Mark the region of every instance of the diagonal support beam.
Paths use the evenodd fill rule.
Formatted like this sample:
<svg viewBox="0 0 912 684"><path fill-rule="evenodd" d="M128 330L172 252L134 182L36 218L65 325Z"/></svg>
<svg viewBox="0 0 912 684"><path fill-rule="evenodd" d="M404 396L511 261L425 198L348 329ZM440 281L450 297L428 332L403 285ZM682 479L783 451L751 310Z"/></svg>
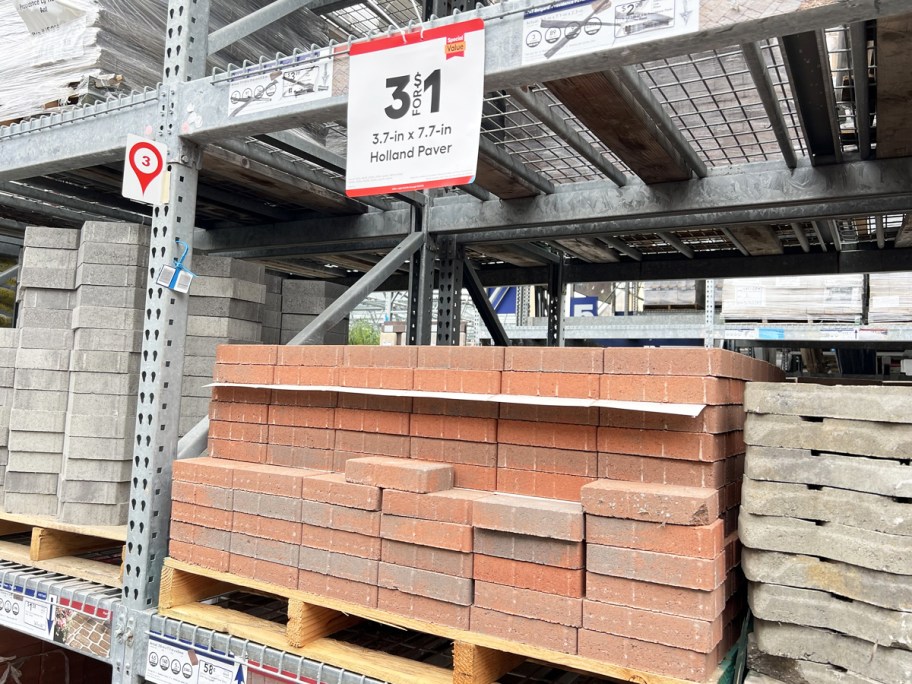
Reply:
<svg viewBox="0 0 912 684"><path fill-rule="evenodd" d="M599 239L614 249L624 254L637 261L641 261L643 259L643 255L641 251L629 245L621 239L613 237L600 237Z"/></svg>
<svg viewBox="0 0 912 684"><path fill-rule="evenodd" d="M850 25L850 40L852 75L855 103L855 125L859 155L862 160L869 159L872 151L869 71L868 64L867 33L865 22L857 22Z"/></svg>
<svg viewBox="0 0 912 684"><path fill-rule="evenodd" d="M693 249L674 235L669 233L657 233L658 237L689 259L693 259L695 257L695 253Z"/></svg>
<svg viewBox="0 0 912 684"><path fill-rule="evenodd" d="M790 226L803 251L806 253L810 253L810 244L802 226L797 223L791 223Z"/></svg>
<svg viewBox="0 0 912 684"><path fill-rule="evenodd" d="M593 166L618 186L626 185L628 180L622 171L612 164L578 133L563 120L555 116L546 97L542 93L534 91L515 88L506 90L508 94L519 104L538 118L543 124L554 132Z"/></svg>
<svg viewBox="0 0 912 684"><path fill-rule="evenodd" d="M757 43L753 42L741 45L741 49L752 78L776 138L786 164L790 168L797 168L797 158L791 143L786 122L773 86L761 49Z"/></svg>
<svg viewBox="0 0 912 684"><path fill-rule="evenodd" d="M208 36L208 54L211 55L286 16L311 4L314 0L273 0L275 1L213 32Z"/></svg>
<svg viewBox="0 0 912 684"><path fill-rule="evenodd" d="M500 346L511 346L511 342L505 331L499 318L492 305L473 265L466 259L463 263L463 285L468 291L476 308L492 338L495 345Z"/></svg>
<svg viewBox="0 0 912 684"><path fill-rule="evenodd" d="M884 217L878 214L875 218L875 229L878 248L883 249L885 246L885 236Z"/></svg>
<svg viewBox="0 0 912 684"><path fill-rule="evenodd" d="M16 265L0 273L0 284L4 283L18 275L19 267L20 266Z"/></svg>
<svg viewBox="0 0 912 684"><path fill-rule="evenodd" d="M732 232L728 227L721 227L720 230L726 238L728 240L739 250L743 256L750 256L750 253L747 249L741 242Z"/></svg>
<svg viewBox="0 0 912 684"><path fill-rule="evenodd" d="M525 166L518 163L489 140L483 137L480 140L479 150L488 160L537 192L548 194L553 194L556 190L555 186L547 179L537 173L531 171Z"/></svg>

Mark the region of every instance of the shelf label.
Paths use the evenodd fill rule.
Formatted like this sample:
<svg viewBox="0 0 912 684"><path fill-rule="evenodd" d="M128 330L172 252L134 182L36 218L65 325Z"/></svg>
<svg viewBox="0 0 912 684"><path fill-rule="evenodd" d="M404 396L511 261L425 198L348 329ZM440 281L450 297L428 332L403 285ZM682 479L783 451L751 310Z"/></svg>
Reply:
<svg viewBox="0 0 912 684"><path fill-rule="evenodd" d="M483 98L484 62L484 22L478 18L468 21L435 28L399 33L352 45L350 59L346 193L353 197L467 184L473 181L476 173Z"/></svg>
<svg viewBox="0 0 912 684"><path fill-rule="evenodd" d="M524 14L521 58L524 65L592 52L597 50L645 42L696 31L698 27L700 4L699 0L637 0L630 2L613 2L609 0L566 0L543 9L528 11Z"/></svg>
<svg viewBox="0 0 912 684"><path fill-rule="evenodd" d="M145 673L145 680L159 684L245 684L247 680L247 669L244 663L237 662L232 658L211 653L199 648L192 647L188 644L179 645L150 636Z"/></svg>
<svg viewBox="0 0 912 684"><path fill-rule="evenodd" d="M333 81L333 58L329 48L277 61L275 69L263 72L259 66L256 74L248 76L242 75L232 80L228 93L228 117L253 114L331 97Z"/></svg>
<svg viewBox="0 0 912 684"><path fill-rule="evenodd" d="M167 147L160 143L129 134L127 138L122 191L122 195L126 198L148 204L158 204L167 202L165 176L165 167L168 154Z"/></svg>
<svg viewBox="0 0 912 684"><path fill-rule="evenodd" d="M1 589L0 594L0 625L12 628L17 631L49 640L53 638L55 618L55 597L40 593L30 596L12 589Z"/></svg>

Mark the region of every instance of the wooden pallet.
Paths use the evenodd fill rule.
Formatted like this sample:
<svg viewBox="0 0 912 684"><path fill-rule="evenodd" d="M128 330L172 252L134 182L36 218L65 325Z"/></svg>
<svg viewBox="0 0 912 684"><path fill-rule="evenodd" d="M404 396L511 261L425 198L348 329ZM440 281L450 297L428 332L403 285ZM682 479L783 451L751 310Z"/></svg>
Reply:
<svg viewBox="0 0 912 684"><path fill-rule="evenodd" d="M122 586L122 562L127 534L127 526L86 526L64 523L47 516L38 516L11 514L0 511L0 559L18 563L118 588ZM101 561L86 556L108 550L122 559L119 564Z"/></svg>
<svg viewBox="0 0 912 684"><path fill-rule="evenodd" d="M526 660L532 660L560 668L642 684L694 684L680 679L637 670L491 636L453 628L347 602L203 568L168 557L162 575L159 612L165 616L255 642L395 684L492 684ZM453 669L443 668L328 638L331 634L364 620L453 639ZM231 592L256 593L288 600L287 626L228 608L208 604L203 601ZM734 657L730 655L706 684L724 684L731 681Z"/></svg>

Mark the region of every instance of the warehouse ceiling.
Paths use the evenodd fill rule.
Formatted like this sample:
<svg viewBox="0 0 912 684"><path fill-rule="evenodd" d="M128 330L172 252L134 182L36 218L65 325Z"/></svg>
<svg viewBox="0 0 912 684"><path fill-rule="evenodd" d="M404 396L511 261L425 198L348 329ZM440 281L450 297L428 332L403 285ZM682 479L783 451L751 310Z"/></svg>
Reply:
<svg viewBox="0 0 912 684"><path fill-rule="evenodd" d="M473 185L435 193L429 231L456 237L487 283L542 282L547 266L561 259L577 279L610 280L628 276L669 278L708 267L740 275L775 273L779 262L787 272L861 268L908 269L902 252L876 261L866 254L853 261L839 256L843 252L891 251L912 245L912 198L899 191L870 208L868 185L860 184L855 198L838 190L862 177L871 184L891 169L887 160L912 156L905 97L912 89L912 72L903 46L912 30L912 16L903 16L783 36L491 93L485 97L478 175ZM203 158L196 223L206 233L198 248L263 261L271 267L307 277L349 280L370 269L408 230L389 226L406 220L425 199L409 195L352 200L344 196L346 125L336 120L308 133L286 132L210 145ZM148 208L120 197L121 166L115 163L0 184L0 229L14 232L31 223L76 227L86 220L150 221ZM358 3L319 3L327 34L343 39L416 22L416 5L398 0ZM807 169L824 170L819 196L800 203L789 194L796 189L813 194L800 177ZM760 210L727 211L727 207L757 191ZM477 230L458 222L474 211L480 215ZM564 209L582 205L590 209L574 221ZM771 211L780 184L783 211ZM802 254L827 256L797 261Z"/></svg>

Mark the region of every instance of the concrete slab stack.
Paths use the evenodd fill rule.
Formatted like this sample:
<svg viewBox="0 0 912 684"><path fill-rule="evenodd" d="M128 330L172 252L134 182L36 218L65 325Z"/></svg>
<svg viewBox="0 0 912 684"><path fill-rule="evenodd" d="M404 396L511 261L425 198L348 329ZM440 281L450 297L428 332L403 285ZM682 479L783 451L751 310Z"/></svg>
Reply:
<svg viewBox="0 0 912 684"><path fill-rule="evenodd" d="M40 227L26 229L19 282L18 344L15 363L16 369L9 423L9 457L4 484L4 509L11 513L56 515L58 508L58 485L63 466L64 443L70 376L70 357L74 340L72 325L80 232L76 230Z"/></svg>
<svg viewBox="0 0 912 684"><path fill-rule="evenodd" d="M744 461L742 398L746 381L782 379L777 368L722 350L500 349L236 345L219 348L215 380L236 386L217 388L212 404L209 458L185 462L175 468L175 483L206 484L193 469L207 464L229 471L232 494L189 499L173 519L180 524L170 552L177 559L272 583L279 589L292 588L431 623L492 635L550 650L557 660L569 656L692 681L707 681L735 639L746 600L736 572L740 560L735 515ZM402 392L450 392L463 398L396 395ZM585 406L599 400L624 404Z"/></svg>
<svg viewBox="0 0 912 684"><path fill-rule="evenodd" d="M0 487L2 487L8 461L9 423L14 383L16 350L18 345L18 330L11 328L0 328ZM0 488L0 505L2 505L2 488Z"/></svg>
<svg viewBox="0 0 912 684"><path fill-rule="evenodd" d="M194 255L191 269L197 275L191 287L183 375L180 430L182 435L207 415L211 391L206 385L212 382L216 347L221 344L256 344L261 341L263 332L263 307L266 301L266 273L262 265L225 257Z"/></svg>
<svg viewBox="0 0 912 684"><path fill-rule="evenodd" d="M894 684L912 681L912 492L909 461L912 433L907 414L912 391L904 387L877 387L758 384L751 385L745 396L747 460L739 527L744 546L743 569L749 581L749 600L757 620L750 665L755 672L788 684L808 681Z"/></svg>
<svg viewBox="0 0 912 684"><path fill-rule="evenodd" d="M264 305L261 311L262 335L261 341L265 344L281 344L282 312L282 291L285 278L277 273L266 272L265 277L266 293Z"/></svg>
<svg viewBox="0 0 912 684"><path fill-rule="evenodd" d="M125 524L136 420L136 394L140 363L148 257L149 227L135 224L88 222L83 226L78 253L72 325L73 349L70 355L70 379L64 443L65 461L59 489L59 519L76 524L112 525Z"/></svg>
<svg viewBox="0 0 912 684"><path fill-rule="evenodd" d="M282 297L281 344L286 344L302 330L340 296L345 292L346 288L340 285L323 281L294 280L288 279L283 282ZM347 317L325 334L322 340L311 340L311 344L345 345L348 340L348 319Z"/></svg>

